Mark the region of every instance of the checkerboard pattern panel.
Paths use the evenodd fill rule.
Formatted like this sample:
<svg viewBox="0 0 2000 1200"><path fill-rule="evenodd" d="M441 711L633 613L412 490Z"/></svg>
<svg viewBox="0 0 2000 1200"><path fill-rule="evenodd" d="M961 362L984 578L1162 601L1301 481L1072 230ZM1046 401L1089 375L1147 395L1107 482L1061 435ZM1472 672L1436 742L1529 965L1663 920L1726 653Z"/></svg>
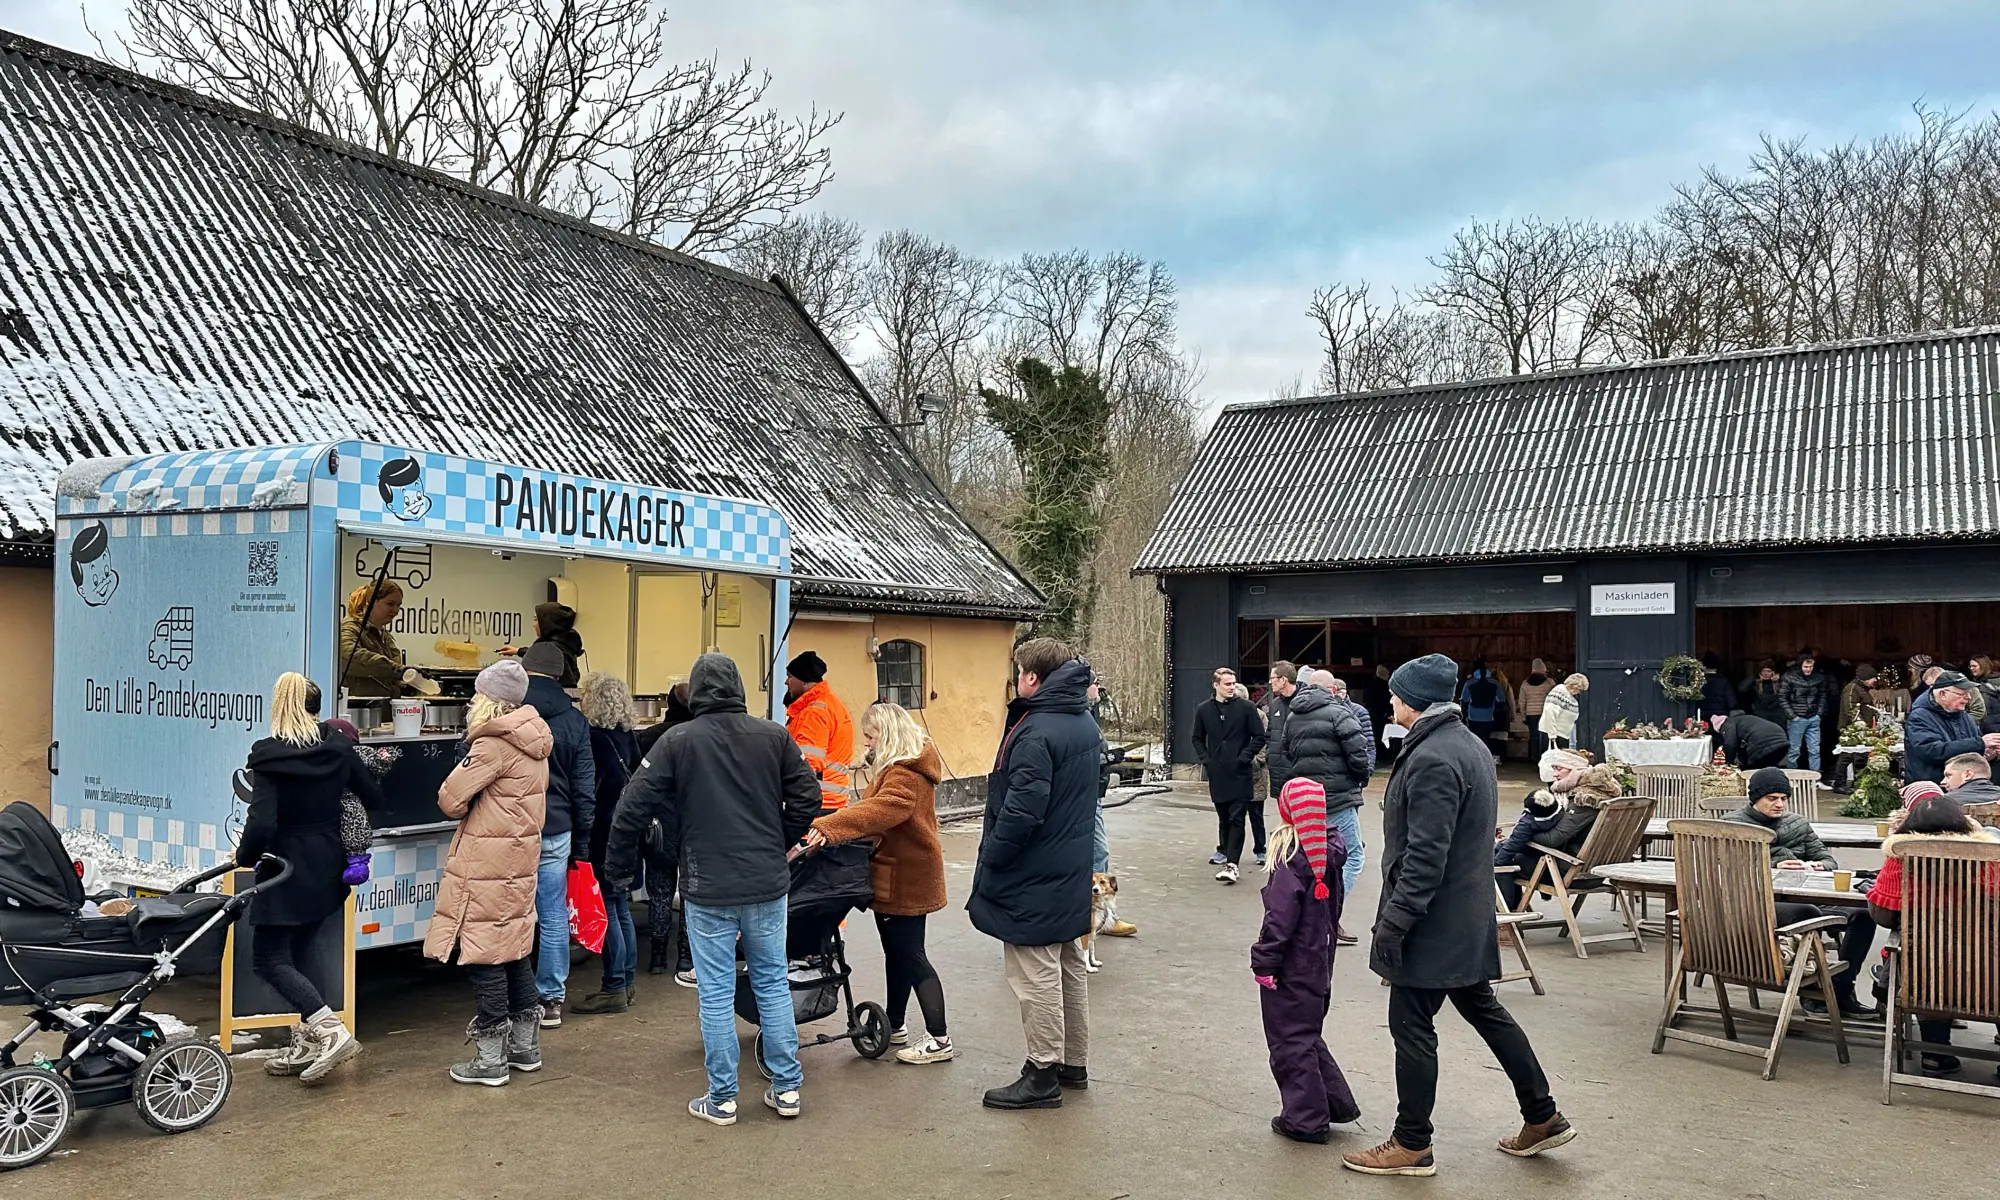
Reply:
<svg viewBox="0 0 2000 1200"><path fill-rule="evenodd" d="M51 804L51 824L58 829L76 828L102 834L119 854L136 861L186 867L191 874L220 864L226 856L221 847L227 840L218 826L138 813L120 807L89 804Z"/></svg>
<svg viewBox="0 0 2000 1200"><path fill-rule="evenodd" d="M779 510L743 501L627 485L367 443L345 443L340 445L336 510L342 524L498 538L527 546L692 564L741 565L781 571L789 570L789 527ZM682 506L682 547L558 532L491 524L498 477L505 473L533 488L542 481L610 492L621 500L647 497L653 510L664 514L675 501ZM422 469L416 488L429 503L420 516L406 517L400 494L385 504L378 482L383 463L405 458L414 459Z"/></svg>
<svg viewBox="0 0 2000 1200"><path fill-rule="evenodd" d="M128 511L166 512L248 507L278 503L298 507L306 501L304 491L285 488L285 484L308 480L316 460L329 447L317 444L174 453L137 458L105 477L94 497L76 497L58 489L58 515L82 515Z"/></svg>
<svg viewBox="0 0 2000 1200"><path fill-rule="evenodd" d="M434 911L451 835L448 831L430 838L401 840L390 846L378 846L370 852L370 880L356 889L356 946L363 949L421 941Z"/></svg>

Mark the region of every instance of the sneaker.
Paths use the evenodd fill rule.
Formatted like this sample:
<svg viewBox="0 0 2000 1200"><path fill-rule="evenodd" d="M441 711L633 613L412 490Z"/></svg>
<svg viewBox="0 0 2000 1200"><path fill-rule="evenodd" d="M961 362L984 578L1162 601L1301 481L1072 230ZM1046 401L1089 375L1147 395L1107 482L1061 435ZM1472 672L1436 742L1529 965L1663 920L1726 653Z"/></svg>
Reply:
<svg viewBox="0 0 2000 1200"><path fill-rule="evenodd" d="M539 1026L544 1029L560 1028L563 1023L563 1015L564 1001L560 998L552 1000L544 1000L541 1005L542 1013Z"/></svg>
<svg viewBox="0 0 2000 1200"><path fill-rule="evenodd" d="M1437 1174L1432 1149L1410 1150L1403 1147L1392 1138L1380 1145L1365 1151L1342 1155L1342 1166L1348 1169L1371 1175L1428 1177Z"/></svg>
<svg viewBox="0 0 2000 1200"><path fill-rule="evenodd" d="M298 1076L301 1082L310 1084L322 1079L334 1068L352 1059L361 1053L362 1045L346 1028L337 1017L330 1016L314 1027L309 1027L307 1034L315 1049L315 1055L311 1063L304 1067Z"/></svg>
<svg viewBox="0 0 2000 1200"><path fill-rule="evenodd" d="M1502 1152L1516 1157L1529 1158L1567 1144L1577 1138L1578 1132L1558 1111L1548 1121L1538 1124L1524 1124L1518 1134L1500 1140L1497 1145Z"/></svg>
<svg viewBox="0 0 2000 1200"><path fill-rule="evenodd" d="M888 1039L889 1044L898 1046L907 1045L909 1040L908 1030L906 1026L897 1028L891 1032Z"/></svg>
<svg viewBox="0 0 2000 1200"><path fill-rule="evenodd" d="M620 989L612 992L600 991L589 995L572 1007L571 1011L580 1014L593 1015L626 1012L630 1006L627 990Z"/></svg>
<svg viewBox="0 0 2000 1200"><path fill-rule="evenodd" d="M1923 1054L1920 1057L1920 1073L1926 1076L1937 1077L1956 1075L1962 1070L1962 1063L1955 1055Z"/></svg>
<svg viewBox="0 0 2000 1200"><path fill-rule="evenodd" d="M1121 919L1113 922L1103 931L1104 935L1125 938L1134 937L1138 931L1136 924Z"/></svg>
<svg viewBox="0 0 2000 1200"><path fill-rule="evenodd" d="M314 1061L317 1051L303 1023L295 1023L290 1030L290 1042L288 1048L277 1055L265 1060L264 1069L267 1074L280 1077L289 1077L299 1075Z"/></svg>
<svg viewBox="0 0 2000 1200"><path fill-rule="evenodd" d="M1222 853L1216 852L1208 861L1209 865L1216 866L1220 866L1226 864L1228 860Z"/></svg>
<svg viewBox="0 0 2000 1200"><path fill-rule="evenodd" d="M685 988L694 989L699 986L693 969L684 969L675 973L674 979L677 984Z"/></svg>
<svg viewBox="0 0 2000 1200"><path fill-rule="evenodd" d="M1279 1135L1293 1141L1312 1144L1324 1145L1330 1143L1330 1129L1323 1129L1310 1133L1295 1130L1284 1124L1281 1117L1273 1117L1270 1123L1272 1130Z"/></svg>
<svg viewBox="0 0 2000 1200"><path fill-rule="evenodd" d="M898 1061L906 1064L921 1065L950 1061L955 1057L955 1050L948 1039L929 1038L920 1045L900 1050L896 1056Z"/></svg>
<svg viewBox="0 0 2000 1200"><path fill-rule="evenodd" d="M789 1119L799 1117L801 1110L801 1097L799 1091L795 1089L779 1092L774 1088L767 1088L762 1099L766 1106L774 1110L782 1118Z"/></svg>
<svg viewBox="0 0 2000 1200"><path fill-rule="evenodd" d="M716 1101L705 1094L689 1102L688 1109L690 1115L718 1126L731 1126L737 1121L737 1102L733 1099L726 1101Z"/></svg>
<svg viewBox="0 0 2000 1200"><path fill-rule="evenodd" d="M1235 884L1239 879L1239 869L1235 863L1225 863L1215 876L1216 880L1225 884Z"/></svg>

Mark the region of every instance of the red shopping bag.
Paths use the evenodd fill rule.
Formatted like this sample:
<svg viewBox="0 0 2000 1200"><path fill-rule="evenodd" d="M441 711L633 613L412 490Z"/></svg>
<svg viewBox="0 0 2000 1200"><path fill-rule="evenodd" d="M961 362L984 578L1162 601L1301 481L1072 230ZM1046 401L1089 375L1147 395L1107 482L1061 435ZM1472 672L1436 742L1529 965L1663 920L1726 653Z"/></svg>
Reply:
<svg viewBox="0 0 2000 1200"><path fill-rule="evenodd" d="M567 884L570 929L573 938L595 954L601 952L608 926L608 918L600 887L591 865L586 862L577 862L570 868Z"/></svg>

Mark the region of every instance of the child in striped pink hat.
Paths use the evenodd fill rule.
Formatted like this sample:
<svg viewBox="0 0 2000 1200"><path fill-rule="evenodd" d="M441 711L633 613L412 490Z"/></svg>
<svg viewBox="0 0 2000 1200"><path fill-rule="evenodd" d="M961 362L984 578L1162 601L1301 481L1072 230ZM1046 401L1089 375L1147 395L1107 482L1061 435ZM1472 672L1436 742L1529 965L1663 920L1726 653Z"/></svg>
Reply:
<svg viewBox="0 0 2000 1200"><path fill-rule="evenodd" d="M1251 949L1251 967L1258 985L1271 1068L1281 1094L1282 1112L1270 1121L1273 1131L1291 1140L1323 1144L1329 1141L1331 1124L1352 1122L1361 1115L1350 1087L1323 1040L1323 1025L1329 1007L1336 932L1343 900L1340 871L1349 851L1340 835L1327 830L1325 792L1319 783L1301 777L1286 783L1277 800L1282 825L1270 838L1267 881L1262 892L1265 914L1259 937Z"/></svg>

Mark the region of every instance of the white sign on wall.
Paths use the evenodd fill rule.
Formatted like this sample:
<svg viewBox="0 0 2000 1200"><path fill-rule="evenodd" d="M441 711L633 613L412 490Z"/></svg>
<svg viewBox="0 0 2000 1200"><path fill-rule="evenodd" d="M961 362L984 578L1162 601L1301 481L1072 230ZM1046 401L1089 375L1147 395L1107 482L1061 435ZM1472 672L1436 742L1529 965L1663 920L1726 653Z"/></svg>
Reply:
<svg viewBox="0 0 2000 1200"><path fill-rule="evenodd" d="M1672 615L1675 611L1676 584L1672 582L1630 584L1591 585L1591 612L1593 616L1620 615Z"/></svg>

